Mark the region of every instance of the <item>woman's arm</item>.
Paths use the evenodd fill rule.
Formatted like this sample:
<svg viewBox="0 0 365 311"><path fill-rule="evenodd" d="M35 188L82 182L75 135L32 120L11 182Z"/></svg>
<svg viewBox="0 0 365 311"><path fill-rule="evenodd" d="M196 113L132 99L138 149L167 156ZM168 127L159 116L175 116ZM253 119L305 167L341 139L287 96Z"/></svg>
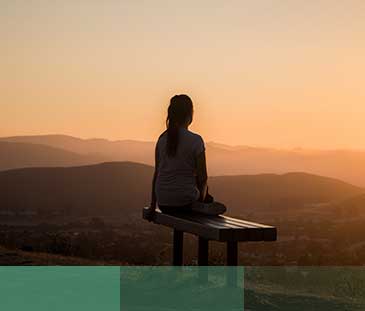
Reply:
<svg viewBox="0 0 365 311"><path fill-rule="evenodd" d="M153 177L152 182L151 201L148 216L147 214L147 219L150 220L152 220L154 213L155 212L157 203L155 190L156 178L157 178L159 161L158 156L157 144L156 143L155 152L155 168Z"/></svg>
<svg viewBox="0 0 365 311"><path fill-rule="evenodd" d="M157 170L155 167L155 169L152 182L152 186L151 201L150 208L153 210L157 209L156 208L157 201L156 203L155 185L157 176Z"/></svg>
<svg viewBox="0 0 365 311"><path fill-rule="evenodd" d="M197 186L200 192L200 196L199 201L204 202L207 192L207 181L208 177L207 174L206 161L205 150L198 155L198 156L196 160L197 170Z"/></svg>

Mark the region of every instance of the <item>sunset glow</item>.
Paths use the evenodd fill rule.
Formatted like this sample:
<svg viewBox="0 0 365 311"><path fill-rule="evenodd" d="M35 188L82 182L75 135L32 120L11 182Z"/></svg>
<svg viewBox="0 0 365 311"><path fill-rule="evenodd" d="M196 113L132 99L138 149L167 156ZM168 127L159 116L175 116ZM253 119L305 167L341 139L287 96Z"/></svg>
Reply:
<svg viewBox="0 0 365 311"><path fill-rule="evenodd" d="M155 140L164 127L165 112L170 97L177 93L188 93L195 103L195 122L192 129L199 132L207 141L284 148L365 148L365 1L198 1L171 2L167 1L81 1L0 1L1 37L0 86L0 136L59 133L83 137L102 137L112 139Z"/></svg>

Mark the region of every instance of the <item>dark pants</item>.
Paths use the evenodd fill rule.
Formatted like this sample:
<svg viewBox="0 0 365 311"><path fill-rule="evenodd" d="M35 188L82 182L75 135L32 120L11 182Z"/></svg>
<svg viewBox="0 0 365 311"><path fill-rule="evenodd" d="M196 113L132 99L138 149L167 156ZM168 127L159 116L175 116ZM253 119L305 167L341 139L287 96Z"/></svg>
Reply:
<svg viewBox="0 0 365 311"><path fill-rule="evenodd" d="M167 206L159 205L159 208L163 213L170 214L182 213L191 212L192 209L191 204L187 204L189 205L177 206ZM214 200L213 196L210 195L207 188L207 192L205 198L203 202L206 203L212 203Z"/></svg>

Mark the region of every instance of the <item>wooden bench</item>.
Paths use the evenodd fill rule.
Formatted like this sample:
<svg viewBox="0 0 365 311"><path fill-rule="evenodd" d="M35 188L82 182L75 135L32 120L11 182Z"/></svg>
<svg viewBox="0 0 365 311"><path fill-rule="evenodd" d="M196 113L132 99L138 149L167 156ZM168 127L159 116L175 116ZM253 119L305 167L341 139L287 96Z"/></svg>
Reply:
<svg viewBox="0 0 365 311"><path fill-rule="evenodd" d="M198 266L208 266L208 260L209 240L221 241L227 243L227 266L237 266L238 262L238 242L257 241L276 241L277 237L277 231L275 227L256 223L220 215L218 216L211 216L194 213L190 213L176 214L172 215L163 213L157 209L153 222L157 224L165 225L174 229L173 240L173 265L183 265L183 236L184 232L193 234L199 236L198 249ZM146 219L146 214L147 206L143 210L143 218Z"/></svg>

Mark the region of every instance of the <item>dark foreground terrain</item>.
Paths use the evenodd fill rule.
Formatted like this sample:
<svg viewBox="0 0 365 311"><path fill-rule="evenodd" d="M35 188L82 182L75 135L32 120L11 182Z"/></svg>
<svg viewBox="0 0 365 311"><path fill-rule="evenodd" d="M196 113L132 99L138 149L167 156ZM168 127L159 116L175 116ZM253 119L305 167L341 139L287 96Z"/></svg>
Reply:
<svg viewBox="0 0 365 311"><path fill-rule="evenodd" d="M122 262L128 265L166 265L170 264L171 244L171 230L142 220L141 208L149 203L151 179L153 170L150 166L128 162L116 162L69 168L28 168L0 172L0 245L15 251L20 250L29 254L46 253L106 262ZM211 191L218 200L226 203L229 215L253 221L274 225L278 228L278 241L274 243L240 243L239 262L244 265L300 265L304 266L363 265L365 261L365 198L363 189L335 179L303 173L290 173L282 175L269 174L213 177L209 181ZM185 263L195 265L197 256L197 242L195 237L187 235L185 242ZM225 262L225 245L212 242L210 249L211 264L219 265ZM21 260L13 264L23 264ZM9 259L0 259L0 263Z"/></svg>

